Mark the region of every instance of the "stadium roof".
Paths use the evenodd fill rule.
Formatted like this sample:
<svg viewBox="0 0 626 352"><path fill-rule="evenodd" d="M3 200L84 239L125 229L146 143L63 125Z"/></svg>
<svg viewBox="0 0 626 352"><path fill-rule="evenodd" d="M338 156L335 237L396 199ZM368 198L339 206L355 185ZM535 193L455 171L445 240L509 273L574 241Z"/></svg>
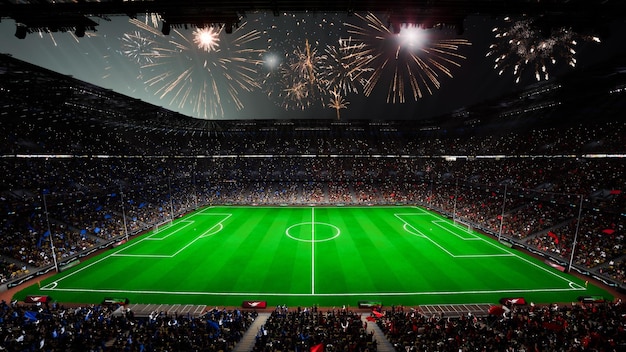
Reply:
<svg viewBox="0 0 626 352"><path fill-rule="evenodd" d="M301 1L285 0L244 1L240 0L224 1L200 0L141 0L131 1L109 0L84 1L34 0L3 0L0 4L0 18L10 18L25 26L28 31L48 30L52 31L67 30L78 28L95 30L99 23L89 17L106 18L113 15L135 16L144 13L157 13L165 20L174 25L188 24L201 26L216 23L231 23L238 22L239 15L254 11L270 11L277 15L283 12L313 12L317 11L354 13L355 12L389 12L395 20L407 23L444 23L452 25L460 25L467 16L476 14L493 16L508 15L521 15L541 17L546 26L565 24L581 27L598 26L613 18L620 18L622 3L618 0L559 0L541 1L519 0L443 0L431 1L387 0L383 1L369 0L365 1L349 0L305 0Z"/></svg>
<svg viewBox="0 0 626 352"><path fill-rule="evenodd" d="M620 57L583 70L579 70L552 81L538 83L516 92L437 117L414 120L362 120L340 121L313 119L277 120L233 120L221 121L197 119L102 88L16 59L6 55L0 55L0 117L12 119L19 118L37 118L49 121L71 121L88 124L94 120L117 128L170 130L175 133L199 132L212 133L233 131L254 133L261 131L273 133L291 132L298 130L304 133L319 131L370 131L375 134L388 132L392 133L425 134L500 133L539 126L548 127L589 120L615 120L626 108L626 86L625 67L626 57Z"/></svg>

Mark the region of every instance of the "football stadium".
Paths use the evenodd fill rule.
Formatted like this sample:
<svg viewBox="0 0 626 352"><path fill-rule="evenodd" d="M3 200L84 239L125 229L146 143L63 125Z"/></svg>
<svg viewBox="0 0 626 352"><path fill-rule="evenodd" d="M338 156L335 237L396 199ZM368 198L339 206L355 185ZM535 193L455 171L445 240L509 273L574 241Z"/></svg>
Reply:
<svg viewBox="0 0 626 352"><path fill-rule="evenodd" d="M0 52L0 164L2 168L0 279L0 351L622 351L626 349L626 240L626 125L622 116L626 108L626 50L621 43L625 22L618 1L386 1L229 1L11 1L0 2L0 31L7 36Z"/></svg>

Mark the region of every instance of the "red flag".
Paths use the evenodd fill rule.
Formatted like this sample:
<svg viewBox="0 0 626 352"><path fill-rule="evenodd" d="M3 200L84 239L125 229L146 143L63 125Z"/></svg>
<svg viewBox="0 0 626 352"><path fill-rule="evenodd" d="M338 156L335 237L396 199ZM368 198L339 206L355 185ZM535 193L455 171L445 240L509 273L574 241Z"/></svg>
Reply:
<svg viewBox="0 0 626 352"><path fill-rule="evenodd" d="M549 237L553 238L555 244L558 244L559 242L559 240L558 235L557 235L551 231L550 231L547 233Z"/></svg>
<svg viewBox="0 0 626 352"><path fill-rule="evenodd" d="M493 315L501 315L504 313L504 309L500 306L491 306L488 311L488 314Z"/></svg>
<svg viewBox="0 0 626 352"><path fill-rule="evenodd" d="M324 350L324 344L322 343L318 343L320 344L315 345L310 348L310 352L323 352Z"/></svg>
<svg viewBox="0 0 626 352"><path fill-rule="evenodd" d="M615 230L608 228L606 230L605 228L602 232L608 235L612 235L615 231Z"/></svg>
<svg viewBox="0 0 626 352"><path fill-rule="evenodd" d="M622 191L620 190L610 190L609 194L610 193L612 195L617 195L621 194Z"/></svg>
<svg viewBox="0 0 626 352"><path fill-rule="evenodd" d="M374 310L371 312L378 318L380 318L384 316L384 314L378 311Z"/></svg>

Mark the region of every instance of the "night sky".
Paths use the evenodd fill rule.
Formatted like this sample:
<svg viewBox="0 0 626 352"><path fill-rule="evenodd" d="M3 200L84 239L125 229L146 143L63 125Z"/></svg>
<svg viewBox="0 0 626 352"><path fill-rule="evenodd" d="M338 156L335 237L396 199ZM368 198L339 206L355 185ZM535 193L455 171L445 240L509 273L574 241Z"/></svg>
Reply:
<svg viewBox="0 0 626 352"><path fill-rule="evenodd" d="M378 40L367 36L373 33L361 15L306 13L290 14L252 13L243 18L240 26L230 34L222 30L216 45L207 50L194 42L194 28L171 30L169 37L160 34L160 24L139 16L135 22L124 16L113 16L110 22L98 19L97 32L88 32L84 38L76 38L72 33L30 34L23 40L15 38L15 23L8 18L0 22L0 52L10 54L19 59L193 117L212 119L336 119L338 110L342 120L359 119L424 119L444 114L516 91L535 83L534 65L538 60L529 62L516 85L512 67L517 60L507 41L496 38L492 28L504 28L513 24L502 19L473 16L465 18L463 35L457 35L455 28L429 29L422 32L420 42L395 42L399 35L378 33L388 38ZM610 24L610 35L602 37L599 44L588 39L592 34L580 33L576 47L577 69L602 62L616 55L626 53L623 44L624 20ZM325 79L336 72L326 51L329 46L338 49L341 38L344 45L354 45L353 50L362 61L350 61L356 68L349 76L353 91L335 90L345 105L340 109L330 108L333 96ZM430 49L447 40L465 40L472 45L461 45L451 51L460 67L441 59L453 57ZM485 57L495 42L511 63L500 77L494 67L494 56ZM387 103L395 72L404 85L404 103ZM573 70L556 49L557 63L547 65L551 78ZM411 77L426 77L428 71L435 75L436 84L431 80L417 81L423 96L414 101L410 83ZM381 73L378 82L371 85L372 93L366 96L364 87L377 69ZM308 89L299 93L290 90L303 80ZM411 61L411 53L430 68L421 68ZM451 72L452 79L436 68L438 62ZM309 58L315 67L308 68L304 59ZM387 18L382 14L374 14L384 23ZM364 28L363 34L355 33L354 27ZM365 58L363 49L368 49L369 61Z"/></svg>

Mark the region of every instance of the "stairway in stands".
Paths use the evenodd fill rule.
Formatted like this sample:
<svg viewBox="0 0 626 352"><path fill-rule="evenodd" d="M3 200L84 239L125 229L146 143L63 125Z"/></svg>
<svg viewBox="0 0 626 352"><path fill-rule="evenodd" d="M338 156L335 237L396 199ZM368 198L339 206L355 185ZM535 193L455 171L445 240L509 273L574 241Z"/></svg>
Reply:
<svg viewBox="0 0 626 352"><path fill-rule="evenodd" d="M256 340L256 336L261 327L266 323L266 322L272 313L259 313L257 317L250 327L246 331L241 339L234 347L233 352L245 352L252 351L254 347Z"/></svg>

